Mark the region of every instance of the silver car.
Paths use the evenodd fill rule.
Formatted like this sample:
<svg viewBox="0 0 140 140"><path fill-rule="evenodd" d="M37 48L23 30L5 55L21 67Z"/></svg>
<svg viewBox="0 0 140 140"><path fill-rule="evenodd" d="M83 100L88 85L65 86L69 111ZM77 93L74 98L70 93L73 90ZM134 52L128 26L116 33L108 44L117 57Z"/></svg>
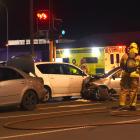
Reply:
<svg viewBox="0 0 140 140"><path fill-rule="evenodd" d="M112 70L105 74L99 75L90 76L88 77L84 80L82 89L81 93L83 98L88 99L105 100L109 98L111 96L117 96L118 92L119 94L120 88L120 81L122 73L122 71L120 67L117 67L113 69Z"/></svg>
<svg viewBox="0 0 140 140"><path fill-rule="evenodd" d="M0 106L12 105L14 104L19 105L22 109L27 110L33 110L36 106L37 103L39 103L39 101L43 100L45 93L44 84L42 78L32 77L20 70L13 67L4 66L0 66Z"/></svg>

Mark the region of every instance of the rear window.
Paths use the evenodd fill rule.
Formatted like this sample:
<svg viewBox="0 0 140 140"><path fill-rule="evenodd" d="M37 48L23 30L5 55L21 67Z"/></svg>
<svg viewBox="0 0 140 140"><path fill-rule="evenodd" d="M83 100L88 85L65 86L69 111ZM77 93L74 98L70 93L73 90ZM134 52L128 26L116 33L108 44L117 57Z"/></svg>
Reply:
<svg viewBox="0 0 140 140"><path fill-rule="evenodd" d="M24 77L16 71L12 69L8 68L0 68L0 81L12 80L19 79L23 79Z"/></svg>
<svg viewBox="0 0 140 140"><path fill-rule="evenodd" d="M61 72L60 65L58 64L40 64L38 65L37 66L37 67L41 73L46 74L61 74Z"/></svg>

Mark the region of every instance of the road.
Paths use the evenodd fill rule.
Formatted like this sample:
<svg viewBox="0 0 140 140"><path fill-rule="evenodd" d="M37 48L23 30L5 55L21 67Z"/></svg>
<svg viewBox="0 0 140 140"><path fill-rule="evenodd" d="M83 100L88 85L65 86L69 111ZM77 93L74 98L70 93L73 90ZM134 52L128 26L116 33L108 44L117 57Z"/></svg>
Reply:
<svg viewBox="0 0 140 140"><path fill-rule="evenodd" d="M120 139L126 140L124 139L131 140L129 139L139 140L140 120L140 109L139 111L140 105L138 101L138 109L136 112L130 111L121 111L121 116L117 116L116 114L120 115L120 111L113 111L109 108L116 105L116 102L108 101L104 102L88 101L80 99L75 99L68 101L54 101L49 103L43 104L39 104L34 111L22 111L15 107L9 108L0 108L0 140L41 140L82 140L116 140ZM122 117L122 115L127 115L127 116ZM132 123L134 124L127 124Z"/></svg>

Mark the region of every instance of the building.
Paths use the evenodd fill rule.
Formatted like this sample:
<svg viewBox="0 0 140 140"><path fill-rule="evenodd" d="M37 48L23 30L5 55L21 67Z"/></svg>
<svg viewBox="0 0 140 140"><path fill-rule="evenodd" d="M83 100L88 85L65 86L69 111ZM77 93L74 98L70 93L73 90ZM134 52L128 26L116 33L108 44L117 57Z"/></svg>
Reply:
<svg viewBox="0 0 140 140"><path fill-rule="evenodd" d="M138 42L136 43L140 44L140 32L124 32L126 33L122 33L102 34L97 34L86 37L79 40L76 40L75 42L67 44L59 44L57 47L57 59L55 60L61 61L65 61L71 63L74 58L79 66L80 61L83 57L86 59L88 67L89 67L89 74L104 73L110 70L115 67L119 66L120 59L125 52L128 45L133 42Z"/></svg>
<svg viewBox="0 0 140 140"><path fill-rule="evenodd" d="M102 73L106 72L115 67L119 65L119 62L121 57L125 52L125 48L132 42L136 42L140 45L140 32L126 32L124 33L100 34L97 34L86 37L75 41L76 40L66 40L62 39L56 41L56 61L62 61L72 63L72 60L75 58L78 64L79 65L81 58L85 57L89 67L89 73L92 74L98 73ZM25 54L29 54L33 53L33 56L34 54L36 60L34 61L49 61L49 54L50 50L49 49L49 41L45 39L34 39L34 45L32 49L30 45L30 40L26 39L28 40L9 40L8 44L9 44L7 48L5 47L1 47L0 50L0 61L5 61L15 56Z"/></svg>

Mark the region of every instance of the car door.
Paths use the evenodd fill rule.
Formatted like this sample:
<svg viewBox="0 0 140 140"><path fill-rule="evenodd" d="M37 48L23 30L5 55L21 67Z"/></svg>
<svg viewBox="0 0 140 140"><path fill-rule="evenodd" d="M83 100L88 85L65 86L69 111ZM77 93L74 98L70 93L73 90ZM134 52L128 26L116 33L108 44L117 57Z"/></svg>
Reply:
<svg viewBox="0 0 140 140"><path fill-rule="evenodd" d="M81 70L76 67L72 65L66 64L63 65L64 72L69 79L69 93L71 96L74 95L80 95L81 90L82 86L83 79L86 77L86 73L85 75Z"/></svg>
<svg viewBox="0 0 140 140"><path fill-rule="evenodd" d="M62 71L62 64L47 64L48 70L48 75L49 79L53 92L54 95L52 96L63 96L64 94L68 94L69 92L69 79Z"/></svg>
<svg viewBox="0 0 140 140"><path fill-rule="evenodd" d="M0 76L1 74L0 79L0 104L5 104L18 103L24 87L25 87L26 80L24 79L22 75L15 70L8 68L1 68L0 71Z"/></svg>

